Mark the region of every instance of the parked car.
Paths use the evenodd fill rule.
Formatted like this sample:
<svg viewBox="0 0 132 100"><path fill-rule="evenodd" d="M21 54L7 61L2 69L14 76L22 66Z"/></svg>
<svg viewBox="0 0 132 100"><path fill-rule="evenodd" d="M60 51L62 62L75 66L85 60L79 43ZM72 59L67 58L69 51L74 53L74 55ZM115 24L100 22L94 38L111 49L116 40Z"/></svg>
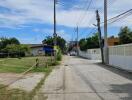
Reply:
<svg viewBox="0 0 132 100"><path fill-rule="evenodd" d="M77 56L77 53L75 51L71 51L70 54L70 56Z"/></svg>

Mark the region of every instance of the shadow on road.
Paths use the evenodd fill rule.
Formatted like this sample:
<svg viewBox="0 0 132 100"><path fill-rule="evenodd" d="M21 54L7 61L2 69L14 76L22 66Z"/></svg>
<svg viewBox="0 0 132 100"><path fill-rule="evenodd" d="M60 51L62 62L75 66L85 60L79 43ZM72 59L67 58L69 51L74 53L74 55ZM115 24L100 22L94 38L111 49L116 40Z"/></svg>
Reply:
<svg viewBox="0 0 132 100"><path fill-rule="evenodd" d="M111 66L104 65L100 63L94 63L97 65L100 67L101 67L112 72L121 76L130 80L132 80L132 73L128 72L124 70L119 69Z"/></svg>
<svg viewBox="0 0 132 100"><path fill-rule="evenodd" d="M111 88L110 92L115 93L121 94L120 95L120 99L123 100L132 100L132 84L121 84L123 85L116 84L112 84L111 86L112 90Z"/></svg>
<svg viewBox="0 0 132 100"><path fill-rule="evenodd" d="M110 84L111 89L109 90L111 93L115 93L119 94L121 100L132 100L132 83L129 83L125 84ZM122 70L115 68L111 66L107 66L100 63L96 63L97 66L98 64L98 66L110 71L121 76L130 80L132 80L132 73Z"/></svg>

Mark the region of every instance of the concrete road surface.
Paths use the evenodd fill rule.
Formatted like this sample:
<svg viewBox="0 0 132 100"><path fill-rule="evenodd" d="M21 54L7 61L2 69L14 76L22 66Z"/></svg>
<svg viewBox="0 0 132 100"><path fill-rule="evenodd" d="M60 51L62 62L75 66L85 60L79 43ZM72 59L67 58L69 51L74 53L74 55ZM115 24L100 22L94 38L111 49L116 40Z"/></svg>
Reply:
<svg viewBox="0 0 132 100"><path fill-rule="evenodd" d="M79 58L75 57L65 56L64 59L63 64L59 67L54 70L49 76L46 80L45 84L42 87L38 92L36 96L35 95L35 100L132 100L132 74L129 74L125 72L107 66L103 66L94 61Z"/></svg>

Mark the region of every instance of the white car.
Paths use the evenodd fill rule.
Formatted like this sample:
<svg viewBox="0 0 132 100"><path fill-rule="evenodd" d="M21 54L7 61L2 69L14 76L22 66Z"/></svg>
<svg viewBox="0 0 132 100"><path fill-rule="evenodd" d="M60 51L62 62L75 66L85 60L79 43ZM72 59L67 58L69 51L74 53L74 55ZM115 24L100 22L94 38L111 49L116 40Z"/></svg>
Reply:
<svg viewBox="0 0 132 100"><path fill-rule="evenodd" d="M75 51L71 51L70 54L70 56L77 56L77 53Z"/></svg>

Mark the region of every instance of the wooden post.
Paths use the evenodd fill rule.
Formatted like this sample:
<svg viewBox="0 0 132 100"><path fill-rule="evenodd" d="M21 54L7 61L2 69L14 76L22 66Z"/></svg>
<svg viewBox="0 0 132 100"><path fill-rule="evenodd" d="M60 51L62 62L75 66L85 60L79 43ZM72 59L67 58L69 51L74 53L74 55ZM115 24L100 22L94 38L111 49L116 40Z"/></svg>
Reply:
<svg viewBox="0 0 132 100"><path fill-rule="evenodd" d="M39 59L37 57L36 62L36 68L39 67Z"/></svg>

